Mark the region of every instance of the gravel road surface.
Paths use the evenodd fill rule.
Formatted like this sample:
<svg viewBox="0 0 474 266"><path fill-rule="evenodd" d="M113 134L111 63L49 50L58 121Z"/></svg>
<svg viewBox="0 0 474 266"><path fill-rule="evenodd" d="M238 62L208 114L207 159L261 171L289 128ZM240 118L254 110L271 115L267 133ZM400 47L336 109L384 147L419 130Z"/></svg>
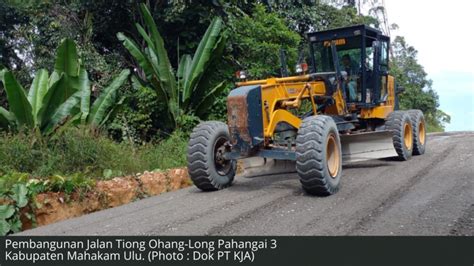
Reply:
<svg viewBox="0 0 474 266"><path fill-rule="evenodd" d="M305 195L295 174L276 175L252 178L237 177L233 186L221 191L205 193L193 187L148 198L125 205L23 232L19 235L470 235L474 235L474 132L456 132L429 135L426 155L417 156L406 162L383 159L345 165L343 169L342 186L337 195L321 198Z"/></svg>

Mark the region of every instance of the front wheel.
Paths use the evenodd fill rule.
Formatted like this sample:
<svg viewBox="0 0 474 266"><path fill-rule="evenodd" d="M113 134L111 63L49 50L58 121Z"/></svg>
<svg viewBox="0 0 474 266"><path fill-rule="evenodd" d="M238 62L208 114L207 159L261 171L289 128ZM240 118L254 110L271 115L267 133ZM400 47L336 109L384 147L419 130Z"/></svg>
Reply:
<svg viewBox="0 0 474 266"><path fill-rule="evenodd" d="M342 156L340 140L336 124L331 117L323 115L318 115L304 119L301 126L298 131L296 142L296 169L301 183L304 190L311 194L319 196L326 196L334 194L338 191L342 172Z"/></svg>
<svg viewBox="0 0 474 266"><path fill-rule="evenodd" d="M232 184L236 171L236 160L226 160L222 157L226 150L226 145L230 138L227 125L221 122L213 121L201 123L195 127L191 135L188 145L187 162L188 160L188 173L195 186L204 191L212 191L225 188Z"/></svg>

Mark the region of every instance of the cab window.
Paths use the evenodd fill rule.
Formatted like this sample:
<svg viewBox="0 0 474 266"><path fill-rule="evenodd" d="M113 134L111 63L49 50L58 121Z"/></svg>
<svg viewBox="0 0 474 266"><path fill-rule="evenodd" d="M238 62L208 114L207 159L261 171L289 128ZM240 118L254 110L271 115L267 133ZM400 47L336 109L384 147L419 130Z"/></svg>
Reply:
<svg viewBox="0 0 474 266"><path fill-rule="evenodd" d="M389 52L388 43L387 41L382 41L381 44L380 63L380 67L381 71L387 72L388 70L388 66L389 62L388 57L389 59L388 52Z"/></svg>
<svg viewBox="0 0 474 266"><path fill-rule="evenodd" d="M335 40L336 48L340 66L341 71L346 71L348 75L356 75L360 71L361 63L361 37L355 37L349 38L339 39ZM314 57L316 66L315 67L315 72L334 72L335 70L334 61L332 57L331 45L331 41L322 41L313 43Z"/></svg>

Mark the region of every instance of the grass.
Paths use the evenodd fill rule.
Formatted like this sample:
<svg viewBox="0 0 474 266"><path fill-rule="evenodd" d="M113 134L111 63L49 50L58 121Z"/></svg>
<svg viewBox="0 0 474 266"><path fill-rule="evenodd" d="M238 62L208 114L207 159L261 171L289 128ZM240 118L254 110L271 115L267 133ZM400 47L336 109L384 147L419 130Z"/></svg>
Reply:
<svg viewBox="0 0 474 266"><path fill-rule="evenodd" d="M176 132L167 139L155 144L149 144L137 147L124 143L117 143L102 135L95 135L84 129L72 128L54 138L46 141L32 133L6 134L0 136L0 173L8 173L15 172L28 173L35 177L48 177L54 175L60 175L64 176L78 174L94 178L107 178L119 175L131 174L159 169L167 169L186 165L186 148L187 138L185 134Z"/></svg>
<svg viewBox="0 0 474 266"><path fill-rule="evenodd" d="M176 132L168 138L157 143L137 147L124 143L118 143L100 134L94 134L89 130L82 128L71 128L52 138L46 139L34 133L0 134L0 236L20 231L22 227L22 214L35 225L36 221L31 209L38 207L33 199L37 194L50 191L64 192L67 196L74 192L84 193L94 187L97 179L105 179L117 176L142 172L147 170L166 169L182 166L186 164L186 155L187 137L184 133ZM29 213L21 214L26 206Z"/></svg>

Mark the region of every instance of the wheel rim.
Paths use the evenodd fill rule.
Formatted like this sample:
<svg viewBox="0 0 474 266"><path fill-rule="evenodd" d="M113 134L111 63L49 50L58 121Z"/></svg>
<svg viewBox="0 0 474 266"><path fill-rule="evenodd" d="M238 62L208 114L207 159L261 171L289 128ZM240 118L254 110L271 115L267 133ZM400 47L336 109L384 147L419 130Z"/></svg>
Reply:
<svg viewBox="0 0 474 266"><path fill-rule="evenodd" d="M330 134L327 141L326 150L327 165L328 171L331 177L334 178L336 177L339 171L340 165L340 156L338 147L336 139L334 135L335 134Z"/></svg>
<svg viewBox="0 0 474 266"><path fill-rule="evenodd" d="M405 123L404 128L404 143L405 147L407 150L411 150L413 142L413 134L411 125L408 121L408 123Z"/></svg>
<svg viewBox="0 0 474 266"><path fill-rule="evenodd" d="M426 135L424 122L422 121L421 121L418 126L419 130L419 140L421 145L424 145L425 143L425 137Z"/></svg>
<svg viewBox="0 0 474 266"><path fill-rule="evenodd" d="M219 137L215 143L214 148L214 162L215 168L218 174L222 176L227 175L230 171L232 167L232 161L230 160L225 160L223 156L225 152L225 144L228 140L227 138L223 137Z"/></svg>

